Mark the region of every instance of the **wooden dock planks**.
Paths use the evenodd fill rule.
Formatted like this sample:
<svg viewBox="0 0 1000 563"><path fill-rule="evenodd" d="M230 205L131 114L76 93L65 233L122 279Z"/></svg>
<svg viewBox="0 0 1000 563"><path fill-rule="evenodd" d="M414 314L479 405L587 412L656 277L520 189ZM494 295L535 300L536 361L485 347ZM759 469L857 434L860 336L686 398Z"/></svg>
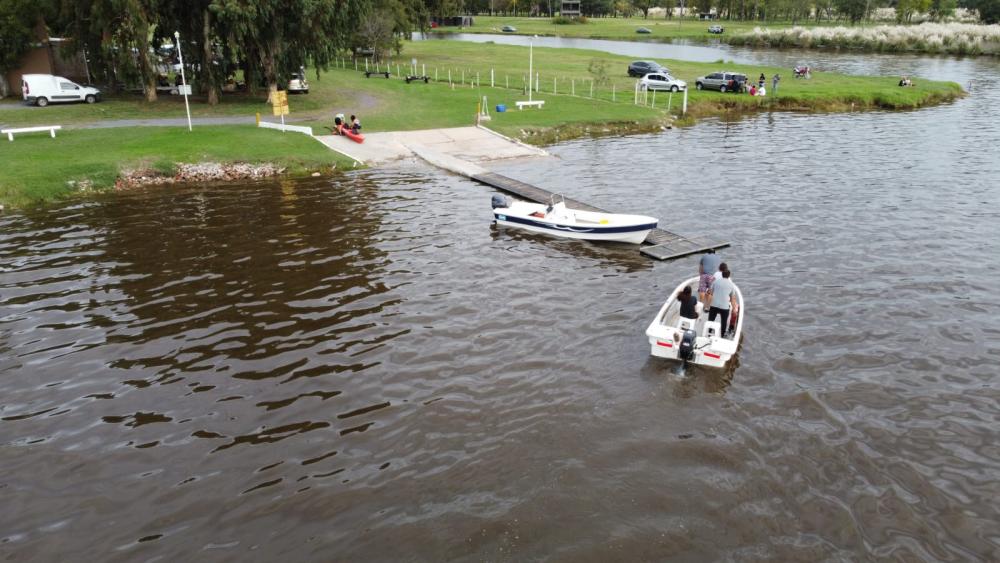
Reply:
<svg viewBox="0 0 1000 563"><path fill-rule="evenodd" d="M659 260L669 260L721 248L727 247L731 244L726 241L716 241L703 238L690 238L658 228L650 232L639 251L643 254ZM522 198L539 203L549 203L553 192L492 172L486 172L469 176L474 180ZM565 199L567 207L589 211L613 213L570 198Z"/></svg>

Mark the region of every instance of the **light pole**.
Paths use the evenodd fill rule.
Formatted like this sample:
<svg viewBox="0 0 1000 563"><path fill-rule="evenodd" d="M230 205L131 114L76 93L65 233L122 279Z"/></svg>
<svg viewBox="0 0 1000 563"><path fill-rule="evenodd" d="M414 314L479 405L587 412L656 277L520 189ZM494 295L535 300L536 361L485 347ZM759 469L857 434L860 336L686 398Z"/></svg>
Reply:
<svg viewBox="0 0 1000 563"><path fill-rule="evenodd" d="M533 70L533 36L529 41L529 67L528 84L528 88L529 102L532 101L532 93L534 77Z"/></svg>
<svg viewBox="0 0 1000 563"><path fill-rule="evenodd" d="M174 36L179 59L179 63L181 68L182 88L182 93L184 96L189 131L192 131L192 125L188 97L189 89L186 83L186 78L185 76L183 59L181 47L179 31L175 31Z"/></svg>

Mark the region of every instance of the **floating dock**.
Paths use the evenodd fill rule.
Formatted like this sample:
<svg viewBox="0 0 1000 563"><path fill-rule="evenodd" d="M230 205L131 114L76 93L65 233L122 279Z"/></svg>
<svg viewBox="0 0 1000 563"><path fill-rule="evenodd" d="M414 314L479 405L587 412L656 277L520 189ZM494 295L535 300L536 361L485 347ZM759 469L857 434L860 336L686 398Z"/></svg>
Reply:
<svg viewBox="0 0 1000 563"><path fill-rule="evenodd" d="M553 192L489 171L478 163L506 158L547 155L545 151L506 137L484 127L476 127L368 134L362 146L337 136L320 136L314 137L329 147L367 164L378 164L416 156L439 168L461 175L523 199L540 203L550 203ZM641 253L658 260L668 260L730 246L729 242L703 238L690 238L658 228L650 232L640 249ZM605 213L614 213L566 197L567 207Z"/></svg>

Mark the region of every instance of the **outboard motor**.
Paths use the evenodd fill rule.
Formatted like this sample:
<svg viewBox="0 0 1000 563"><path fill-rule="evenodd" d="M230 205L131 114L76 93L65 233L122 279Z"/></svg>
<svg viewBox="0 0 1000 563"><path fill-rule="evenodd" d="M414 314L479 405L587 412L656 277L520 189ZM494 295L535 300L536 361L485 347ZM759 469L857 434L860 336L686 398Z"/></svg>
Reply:
<svg viewBox="0 0 1000 563"><path fill-rule="evenodd" d="M502 208L506 208L510 206L510 202L507 198L502 195L498 194L494 194L491 201L491 205L493 209Z"/></svg>
<svg viewBox="0 0 1000 563"><path fill-rule="evenodd" d="M683 332L683 335L678 350L678 357L683 360L686 361L693 359L696 335L696 330L688 329Z"/></svg>

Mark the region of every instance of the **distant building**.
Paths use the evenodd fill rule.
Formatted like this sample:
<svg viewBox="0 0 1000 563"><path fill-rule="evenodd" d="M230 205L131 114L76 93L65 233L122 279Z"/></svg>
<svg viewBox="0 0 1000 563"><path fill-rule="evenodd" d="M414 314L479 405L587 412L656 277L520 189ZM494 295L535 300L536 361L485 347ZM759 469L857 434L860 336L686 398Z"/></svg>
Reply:
<svg viewBox="0 0 1000 563"><path fill-rule="evenodd" d="M431 18L432 27L442 27L446 26L463 27L471 27L475 21L472 16L465 15L463 16L455 16L437 17Z"/></svg>
<svg viewBox="0 0 1000 563"><path fill-rule="evenodd" d="M582 3L578 0L564 0L561 2L560 15L564 17L577 17L581 16L580 7Z"/></svg>
<svg viewBox="0 0 1000 563"><path fill-rule="evenodd" d="M71 40L58 38L48 38L35 44L22 58L19 66L6 72L0 79L0 96L21 96L21 77L25 74L52 74L62 76L78 82L85 83L89 82L89 75L85 58L81 51L67 51L67 46L71 44Z"/></svg>

